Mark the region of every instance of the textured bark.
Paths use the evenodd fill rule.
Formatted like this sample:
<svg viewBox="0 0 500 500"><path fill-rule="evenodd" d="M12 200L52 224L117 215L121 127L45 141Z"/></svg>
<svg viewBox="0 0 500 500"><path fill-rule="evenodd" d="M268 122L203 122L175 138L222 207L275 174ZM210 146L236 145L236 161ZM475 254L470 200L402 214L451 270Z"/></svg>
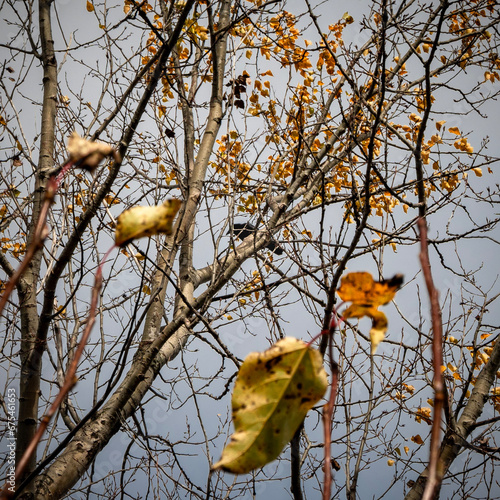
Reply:
<svg viewBox="0 0 500 500"><path fill-rule="evenodd" d="M133 365L120 387L102 409L78 431L71 442L45 473L36 480L36 499L60 498L79 480L90 466L98 453L119 430L121 423L134 413L162 367L177 355L189 336L190 330L183 325L193 308L200 308L200 301L195 305L193 296L194 284L192 277L192 240L194 233L194 223L209 160L222 119L222 99L227 35L226 28L230 19L230 1L226 0L222 5L219 17L219 30L222 34L214 45L215 58L214 81L207 127L193 171L188 174L188 196L174 234L174 241L169 243L168 248L159 254L157 271L153 281L152 301L146 317L143 338L147 341L135 356ZM177 250L180 246L182 254L180 292L183 296L177 298L174 319L164 330L161 335L157 335L163 313L167 281ZM186 305L183 299L187 299L191 303Z"/></svg>
<svg viewBox="0 0 500 500"><path fill-rule="evenodd" d="M38 342L37 333L39 320L37 309L36 291L39 275L42 252L38 251L33 258L18 287L21 310L21 368L19 398L19 410L17 436L16 461L20 459L35 433L38 422L38 406L40 390L40 380L42 365L42 356L45 349L45 342ZM43 70L43 95L40 152L36 178L32 216L30 224L28 241L32 240L33 234L44 198L46 183L53 165L53 158L55 139L55 124L57 97L57 66L51 28L51 0L39 0L39 13L41 52L41 59ZM16 478L20 481L33 470L36 464L36 455L33 454L23 477Z"/></svg>

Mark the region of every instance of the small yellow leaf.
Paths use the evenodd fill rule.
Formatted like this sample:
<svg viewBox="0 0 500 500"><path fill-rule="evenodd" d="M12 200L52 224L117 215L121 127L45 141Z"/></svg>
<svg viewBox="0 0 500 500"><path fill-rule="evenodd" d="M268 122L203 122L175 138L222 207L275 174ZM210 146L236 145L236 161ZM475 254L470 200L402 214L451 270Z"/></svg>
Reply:
<svg viewBox="0 0 500 500"><path fill-rule="evenodd" d="M448 129L450 133L452 133L456 135L460 135L461 133L458 127L452 127Z"/></svg>
<svg viewBox="0 0 500 500"><path fill-rule="evenodd" d="M347 12L345 12L342 17L346 22L346 24L350 24L354 22L354 20L352 16Z"/></svg>
<svg viewBox="0 0 500 500"><path fill-rule="evenodd" d="M481 177L482 175L482 169L479 167L475 167L473 168L472 169L472 170L475 174L476 176Z"/></svg>
<svg viewBox="0 0 500 500"><path fill-rule="evenodd" d="M162 233L167 234L171 234L173 221L181 205L180 200L174 199L168 199L161 205L150 207L134 207L122 212L118 218L115 234L115 242L117 246L123 246L135 239Z"/></svg>
<svg viewBox="0 0 500 500"><path fill-rule="evenodd" d="M442 126L446 123L446 120L442 120L442 121L435 122L437 123L435 124L438 131L441 130Z"/></svg>
<svg viewBox="0 0 500 500"><path fill-rule="evenodd" d="M430 425L432 424L431 413L432 413L431 408L425 407L420 407L416 412L415 419L419 424L423 421Z"/></svg>
<svg viewBox="0 0 500 500"><path fill-rule="evenodd" d="M422 445L424 442L419 434L416 435L411 437L411 440L417 444L420 445Z"/></svg>
<svg viewBox="0 0 500 500"><path fill-rule="evenodd" d="M388 459L387 462L388 466L393 466L395 462L394 460L390 459Z"/></svg>
<svg viewBox="0 0 500 500"><path fill-rule="evenodd" d="M375 354L379 344L384 340L387 329L388 321L386 316L383 312L379 311L372 311L371 314L366 314L372 317L372 327L370 331L371 347L371 353Z"/></svg>
<svg viewBox="0 0 500 500"><path fill-rule="evenodd" d="M159 105L158 108L158 114L159 118L161 118L165 115L166 111L166 107L162 105Z"/></svg>
<svg viewBox="0 0 500 500"><path fill-rule="evenodd" d="M94 11L94 7L92 3L88 0L87 0L86 4L86 8L88 12L92 12Z"/></svg>
<svg viewBox="0 0 500 500"><path fill-rule="evenodd" d="M409 447L408 446L404 446L404 450L406 455L408 455L409 451Z"/></svg>

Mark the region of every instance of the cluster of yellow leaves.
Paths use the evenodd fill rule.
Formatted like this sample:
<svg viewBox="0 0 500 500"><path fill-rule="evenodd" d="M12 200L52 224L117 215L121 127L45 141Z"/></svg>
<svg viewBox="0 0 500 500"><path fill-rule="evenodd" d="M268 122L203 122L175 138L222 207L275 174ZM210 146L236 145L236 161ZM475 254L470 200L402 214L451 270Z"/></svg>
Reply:
<svg viewBox="0 0 500 500"><path fill-rule="evenodd" d="M246 296L257 301L259 300L260 296L260 291L255 289L262 287L262 278L259 271L255 270L252 273L253 279L246 284L242 292ZM245 305L247 300L241 299L239 300L240 305Z"/></svg>
<svg viewBox="0 0 500 500"><path fill-rule="evenodd" d="M495 342L494 340L488 345L483 346L479 349L471 345L466 345L465 348L470 351L471 356L473 360L472 366L473 370L478 370L489 361ZM441 372L450 372L452 377L458 382L462 382L463 380L459 372L459 368L450 362L446 365L441 367ZM493 389L493 394L492 401L496 408L500 411L500 397L495 396L500 394L500 390ZM448 336L447 341L453 345L458 345L460 344L459 340L452 336ZM480 338L484 341L492 335L484 332ZM471 383L474 387L476 381L475 377L472 377ZM470 397L470 392L467 389L466 396ZM500 372L498 372L496 377L500 378Z"/></svg>
<svg viewBox="0 0 500 500"><path fill-rule="evenodd" d="M478 370L482 365L487 363L491 355L492 349L493 351L494 342L492 342L491 345L484 346L479 350L473 346L466 346L470 353L473 358L473 369ZM481 334L481 340L485 340L490 337L490 334Z"/></svg>
<svg viewBox="0 0 500 500"><path fill-rule="evenodd" d="M469 153L467 154L472 154L474 149L473 148L468 141L467 138L462 138L454 142L454 147L459 150L462 151Z"/></svg>
<svg viewBox="0 0 500 500"><path fill-rule="evenodd" d="M165 174L165 180L168 186L172 182L177 181L177 175L174 169L167 170L165 166L164 165L160 163L158 167L159 171Z"/></svg>
<svg viewBox="0 0 500 500"><path fill-rule="evenodd" d="M195 16L186 20L183 29L183 34L179 39L176 48L176 56L180 61L187 60L190 56L192 46L203 46L205 41L209 39L209 29L199 22L199 17L196 13ZM161 79L162 84L163 102L175 98L171 88L171 83L175 78L175 64L174 57L170 57L165 69L165 73ZM151 59L151 56L157 54L159 42L155 31L150 31L146 44L146 50L147 54L141 56L141 65L147 65ZM201 78L204 81L211 81L211 74L208 74L212 71L211 60L211 55L209 55L206 72L202 73ZM162 17L158 14L153 15L153 25L160 33L163 29ZM125 0L124 12L128 13L133 2ZM141 9L146 12L152 9L151 5L146 2L141 5ZM154 65L145 76L146 81L149 81L150 75L154 70Z"/></svg>
<svg viewBox="0 0 500 500"><path fill-rule="evenodd" d="M431 426L432 422L432 409L428 407L422 407L418 408L415 414L415 420L419 423L424 422Z"/></svg>
<svg viewBox="0 0 500 500"><path fill-rule="evenodd" d="M497 4L496 0L488 0L486 8L479 9L474 5L478 3L477 0L471 2L470 9L465 10L461 9L452 11L448 18L449 32L459 36L461 41L461 47L458 52L461 57L460 67L464 68L468 65L474 54L474 49L481 49L481 43L488 42L492 35L488 30L484 29L482 22L482 18L486 18L494 12Z"/></svg>
<svg viewBox="0 0 500 500"><path fill-rule="evenodd" d="M2 237L0 240L2 244L1 249L3 254L9 252L17 259L26 252L26 242L12 242L10 238L6 237Z"/></svg>
<svg viewBox="0 0 500 500"><path fill-rule="evenodd" d="M392 196L392 194L388 192L385 192L379 195L374 195L370 197L370 206L374 209L377 216L381 216L385 213L392 213L394 207L399 205L399 200Z"/></svg>
<svg viewBox="0 0 500 500"><path fill-rule="evenodd" d="M455 172L444 172L439 176L441 177L440 186L444 190L450 192L454 191L460 183L459 175ZM433 185L431 190L434 190Z"/></svg>
<svg viewBox="0 0 500 500"><path fill-rule="evenodd" d="M407 383L402 383L402 390L396 390L393 399L398 400L403 400L407 398L407 394L411 396L414 392L416 388L412 385L406 384Z"/></svg>
<svg viewBox="0 0 500 500"><path fill-rule="evenodd" d="M145 13L153 10L153 8L150 3L146 1L136 2L133 0L124 0L124 7L123 9L125 14L128 14L133 6L137 5Z"/></svg>
<svg viewBox="0 0 500 500"><path fill-rule="evenodd" d="M461 381L462 379L458 370L457 366L453 365L450 361L446 366L441 367L441 371L443 372L447 370L451 372L453 378L458 381Z"/></svg>
<svg viewBox="0 0 500 500"><path fill-rule="evenodd" d="M231 176L235 174L236 178L242 185L246 185L251 180L249 174L251 167L249 163L240 160L243 146L242 142L238 139L239 135L236 131L231 131L229 134L221 136L221 138L216 141L218 145L217 155L219 160L218 162L213 164L219 174L225 177L225 182L228 183ZM235 179L231 179L232 183Z"/></svg>

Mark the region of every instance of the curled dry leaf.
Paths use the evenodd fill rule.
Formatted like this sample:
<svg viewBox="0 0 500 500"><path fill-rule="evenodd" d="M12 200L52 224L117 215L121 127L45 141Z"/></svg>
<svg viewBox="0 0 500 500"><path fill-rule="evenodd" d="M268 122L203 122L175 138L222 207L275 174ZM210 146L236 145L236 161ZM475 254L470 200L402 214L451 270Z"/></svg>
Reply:
<svg viewBox="0 0 500 500"><path fill-rule="evenodd" d="M382 312L378 310L379 306L389 303L394 297L397 291L403 283L403 276L399 274L390 279L378 282L374 281L370 273L364 272L354 272L348 274L342 278L340 288L336 291L343 301L349 301L353 303L343 312L342 316L347 319L352 317L361 318L368 315L372 320L372 328L370 332L372 354L376 352L377 347L384 338L387 330L388 322L386 315Z"/></svg>
<svg viewBox="0 0 500 500"><path fill-rule="evenodd" d="M115 242L117 246L123 246L135 239L161 233L168 234L172 234L172 223L181 205L181 201L176 199L168 199L161 205L150 207L149 206L143 207L140 206L131 208L125 211L118 217L115 234Z"/></svg>
<svg viewBox="0 0 500 500"><path fill-rule="evenodd" d="M302 341L292 338L286 338L279 341L269 349L262 353L255 352L249 354L240 368L232 395L232 407L234 431L230 441L223 451L221 459L212 467L237 474L244 474L261 467L276 459L286 445L292 438L308 412L323 396L328 385L326 373L323 367L321 354Z"/></svg>
<svg viewBox="0 0 500 500"><path fill-rule="evenodd" d="M71 159L74 163L78 163L78 167L91 171L93 171L104 158L113 154L113 148L107 144L89 141L80 137L76 131L73 131L69 138L67 148Z"/></svg>

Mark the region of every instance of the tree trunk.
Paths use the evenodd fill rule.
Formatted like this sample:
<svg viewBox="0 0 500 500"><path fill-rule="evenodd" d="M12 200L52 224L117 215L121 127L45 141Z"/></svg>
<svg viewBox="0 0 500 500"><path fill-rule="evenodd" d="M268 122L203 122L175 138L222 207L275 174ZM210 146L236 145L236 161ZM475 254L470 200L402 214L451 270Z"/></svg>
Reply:
<svg viewBox="0 0 500 500"><path fill-rule="evenodd" d="M39 320L37 308L36 288L39 277L42 252L40 249L35 255L21 280L18 290L21 309L21 348L20 352L21 366L19 398L19 409L17 435L16 462L20 460L36 431L38 423L38 407L40 391L40 381L43 353L45 349L45 339L37 339L37 333ZM45 187L53 165L53 159L55 139L55 125L57 98L57 65L55 56L50 17L52 0L39 0L39 15L41 50L41 58L43 70L43 94L40 150L33 204L33 214L30 224L28 242L32 240L45 194ZM19 482L33 470L36 464L36 453L31 458L23 476L16 478Z"/></svg>

